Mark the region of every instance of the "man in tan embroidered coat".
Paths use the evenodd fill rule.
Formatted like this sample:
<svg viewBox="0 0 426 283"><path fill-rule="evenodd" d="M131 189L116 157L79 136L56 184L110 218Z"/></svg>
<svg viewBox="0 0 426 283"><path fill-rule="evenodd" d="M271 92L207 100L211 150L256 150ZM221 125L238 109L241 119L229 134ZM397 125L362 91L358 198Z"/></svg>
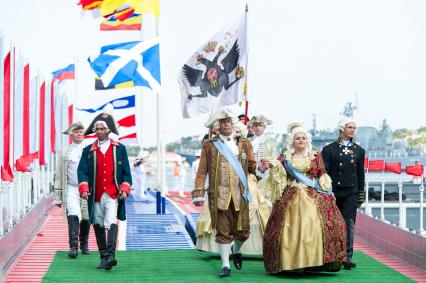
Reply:
<svg viewBox="0 0 426 283"><path fill-rule="evenodd" d="M266 138L265 131L267 126L272 124L272 121L268 119L264 115L253 116L250 123L254 130L254 135L248 139L252 142L253 150L256 160L259 160L263 158L267 158L271 160L275 160L278 156L277 151L277 145L273 140Z"/></svg>
<svg viewBox="0 0 426 283"><path fill-rule="evenodd" d="M232 241L234 241L234 245L232 249L234 264L237 269L241 269L242 261L240 249L241 245L247 240L250 234L249 213L249 201L250 197L247 197L247 191L243 185L243 181L237 172L238 170L234 168L217 146L219 142L236 160L243 172L246 183L248 173L255 174L256 169L256 165L250 141L244 138L236 139L233 129L234 116L229 110L218 110L206 124L207 127L211 127L215 122L219 121L219 136L211 139L204 142L203 146L198 170L195 182L195 188L192 192L193 201L195 205L200 206L204 205L205 180L207 176L209 177L208 196L209 206L212 222L212 227L217 231L216 238L219 248L222 260L222 269L220 273L220 277L226 277L230 275L229 254ZM259 165L258 171L266 171L266 166Z"/></svg>

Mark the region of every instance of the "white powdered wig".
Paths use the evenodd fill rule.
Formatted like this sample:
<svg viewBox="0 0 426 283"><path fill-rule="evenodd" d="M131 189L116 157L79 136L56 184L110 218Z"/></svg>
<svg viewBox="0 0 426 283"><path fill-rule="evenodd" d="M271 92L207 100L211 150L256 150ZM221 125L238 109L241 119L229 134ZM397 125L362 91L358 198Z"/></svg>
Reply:
<svg viewBox="0 0 426 283"><path fill-rule="evenodd" d="M247 127L243 122L239 121L233 124L233 126L234 129L240 129L242 137L246 138L248 133L248 131Z"/></svg>
<svg viewBox="0 0 426 283"><path fill-rule="evenodd" d="M110 129L109 128L106 122L105 121L101 121L101 120L96 122L95 121L94 126L92 130L94 132L96 132L96 125L100 124L101 125L105 127L106 129Z"/></svg>
<svg viewBox="0 0 426 283"><path fill-rule="evenodd" d="M287 147L290 152L292 155L295 151L293 146L295 134L302 133L306 135L307 139L307 147L305 153L307 156L312 149L312 140L311 135L306 128L302 122L294 121L290 122L287 128L288 132L288 143Z"/></svg>
<svg viewBox="0 0 426 283"><path fill-rule="evenodd" d="M342 132L346 126L347 124L352 123L356 125L356 124L355 120L349 117L344 117L346 118L341 119L339 122L337 127L340 132Z"/></svg>

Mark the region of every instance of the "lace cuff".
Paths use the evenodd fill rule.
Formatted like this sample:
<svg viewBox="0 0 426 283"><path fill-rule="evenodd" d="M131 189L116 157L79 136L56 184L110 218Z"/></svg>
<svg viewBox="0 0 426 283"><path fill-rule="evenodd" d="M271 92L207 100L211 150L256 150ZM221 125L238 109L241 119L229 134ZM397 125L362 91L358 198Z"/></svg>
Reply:
<svg viewBox="0 0 426 283"><path fill-rule="evenodd" d="M192 201L193 204L197 202L204 202L204 198L202 197L195 197L197 198L193 198Z"/></svg>
<svg viewBox="0 0 426 283"><path fill-rule="evenodd" d="M266 183L264 191L264 196L268 199L273 203L281 199L282 194L287 185L287 176L286 172L284 168L279 160L271 160L272 166L269 170L269 176Z"/></svg>
<svg viewBox="0 0 426 283"><path fill-rule="evenodd" d="M332 181L329 175L327 174L323 174L319 179L319 184L321 189L325 191L329 191L332 190Z"/></svg>

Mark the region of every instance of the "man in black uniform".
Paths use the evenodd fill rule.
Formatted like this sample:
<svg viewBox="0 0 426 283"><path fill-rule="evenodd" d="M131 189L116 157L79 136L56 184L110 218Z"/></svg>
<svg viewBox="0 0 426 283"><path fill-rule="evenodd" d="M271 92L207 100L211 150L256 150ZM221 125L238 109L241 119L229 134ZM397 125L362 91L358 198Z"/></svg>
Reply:
<svg viewBox="0 0 426 283"><path fill-rule="evenodd" d="M356 267L356 263L352 261L353 251L354 229L356 217L356 210L360 207L364 200L364 185L365 181L364 166L364 162L365 150L352 141L356 133L356 125L353 119L345 118L340 121L338 126L340 134L339 138L334 142L324 147L322 151L322 155L325 167L332 180L333 193L335 194L337 204L342 214L346 224L347 238L346 248L347 250L347 259L343 264L345 269L350 269Z"/></svg>

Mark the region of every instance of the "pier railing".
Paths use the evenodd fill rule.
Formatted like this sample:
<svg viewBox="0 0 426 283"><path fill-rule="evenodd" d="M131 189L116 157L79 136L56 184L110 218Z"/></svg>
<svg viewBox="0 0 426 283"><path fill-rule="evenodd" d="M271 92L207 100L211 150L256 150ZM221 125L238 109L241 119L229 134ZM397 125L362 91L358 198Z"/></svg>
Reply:
<svg viewBox="0 0 426 283"><path fill-rule="evenodd" d="M45 166L36 164L33 168L32 172L14 172L14 182L1 182L0 193L0 238L13 230L15 226L19 224L34 207L52 191L53 177L52 169L49 164Z"/></svg>
<svg viewBox="0 0 426 283"><path fill-rule="evenodd" d="M398 211L397 223L392 223L405 230L410 230L425 237L426 236L426 232L424 228L424 209L425 211L424 202L424 182L423 177L418 185L418 200L411 200L407 202L403 201L403 183L400 179L398 182L398 201L391 202L389 201L385 201L385 179L382 177L380 188L380 201L376 201L372 202L369 198L368 181L366 184L366 200L362 207L364 213L370 216L374 216L379 219L387 223L391 222L390 217L386 217L385 209L397 209ZM414 229L411 226L413 225L407 225L408 221L412 221L413 215L406 212L409 210L414 211L412 210L418 211L418 228ZM373 210L377 210L379 209L381 213L373 213Z"/></svg>

